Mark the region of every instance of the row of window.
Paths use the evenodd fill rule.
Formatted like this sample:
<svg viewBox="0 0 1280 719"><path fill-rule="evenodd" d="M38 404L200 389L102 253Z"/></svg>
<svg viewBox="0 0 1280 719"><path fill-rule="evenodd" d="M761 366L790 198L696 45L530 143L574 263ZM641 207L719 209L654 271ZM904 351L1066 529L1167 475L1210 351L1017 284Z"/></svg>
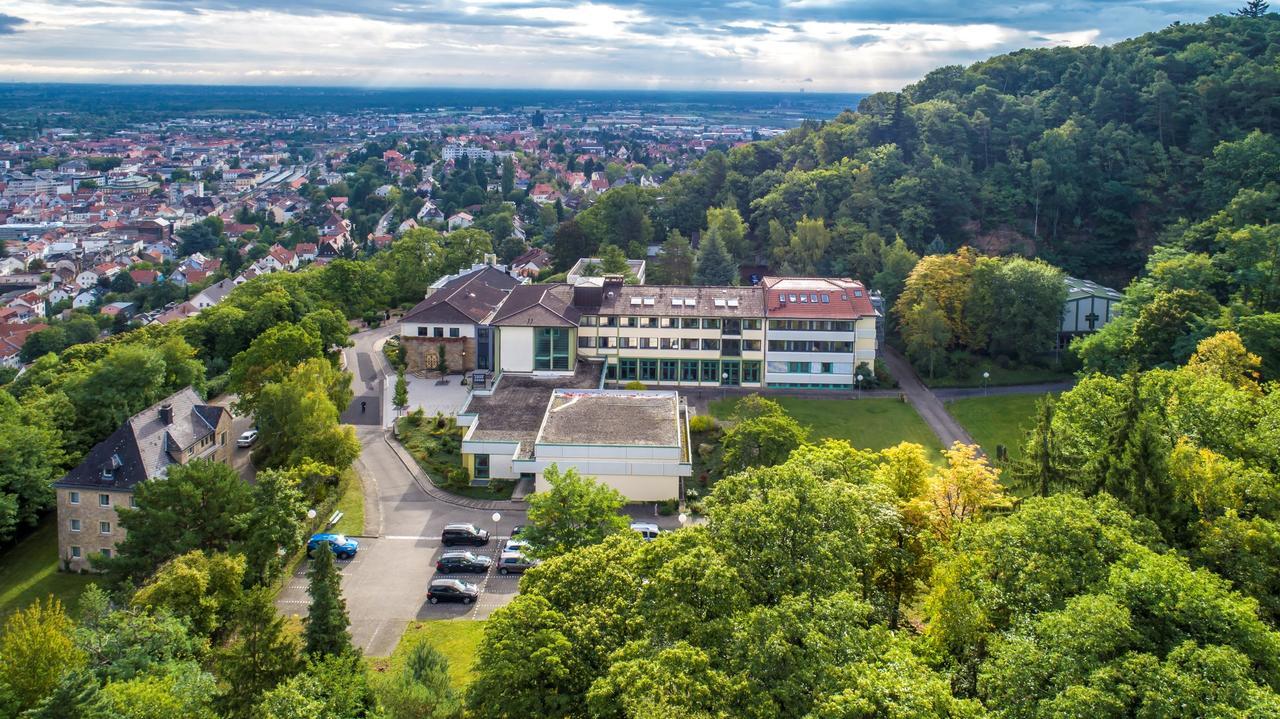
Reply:
<svg viewBox="0 0 1280 719"><path fill-rule="evenodd" d="M568 370L570 365L569 330L564 328L536 328L534 335L534 370Z"/></svg>
<svg viewBox="0 0 1280 719"><path fill-rule="evenodd" d="M687 317L672 317L598 316L586 315L581 318L580 325L589 327L626 328L669 328L692 329L722 329L730 333L745 330L760 330L762 325L760 319L731 319Z"/></svg>
<svg viewBox="0 0 1280 719"><path fill-rule="evenodd" d="M829 331L852 332L855 328L855 322L842 320L805 320L783 319L770 319L767 327L771 330L809 331Z"/></svg>
<svg viewBox="0 0 1280 719"><path fill-rule="evenodd" d="M620 337L606 336L602 337L578 336L578 348L591 349L625 349L658 350L715 351L724 351L735 354L745 351L760 351L762 345L760 340L729 340L698 338L678 338Z"/></svg>
<svg viewBox="0 0 1280 719"><path fill-rule="evenodd" d="M616 366L609 365L610 378L620 381L632 381L666 383L686 382L691 383L713 383L725 385L751 384L760 383L761 362L754 361L687 360L619 358Z"/></svg>
<svg viewBox="0 0 1280 719"><path fill-rule="evenodd" d="M73 546L70 547L71 558L78 559L82 557L82 551L80 546ZM109 558L113 555L111 549L105 548L100 550L100 553L103 558Z"/></svg>
<svg viewBox="0 0 1280 719"><path fill-rule="evenodd" d="M417 330L417 336L422 337L444 338L445 334L445 328L437 326L435 327L420 326ZM460 328L456 327L451 327L447 329L449 338L456 338L460 337Z"/></svg>
<svg viewBox="0 0 1280 719"><path fill-rule="evenodd" d="M100 534L108 535L112 533L112 524L108 521L101 521L99 524L99 528ZM69 528L71 532L75 532L77 533L82 531L82 523L80 519L71 519L69 522Z"/></svg>
<svg viewBox="0 0 1280 719"><path fill-rule="evenodd" d="M98 505L102 507L107 507L111 506L111 495L107 493L98 493ZM79 505L81 501L80 491L70 491L68 494L68 502L72 505ZM130 506L136 508L136 501L130 494Z"/></svg>
<svg viewBox="0 0 1280 719"><path fill-rule="evenodd" d="M768 345L768 351L773 352L837 353L852 353L854 349L854 343L850 341L787 340L769 340Z"/></svg>
<svg viewBox="0 0 1280 719"><path fill-rule="evenodd" d="M766 366L769 373L810 374L853 374L853 363L813 362L793 362L769 361Z"/></svg>

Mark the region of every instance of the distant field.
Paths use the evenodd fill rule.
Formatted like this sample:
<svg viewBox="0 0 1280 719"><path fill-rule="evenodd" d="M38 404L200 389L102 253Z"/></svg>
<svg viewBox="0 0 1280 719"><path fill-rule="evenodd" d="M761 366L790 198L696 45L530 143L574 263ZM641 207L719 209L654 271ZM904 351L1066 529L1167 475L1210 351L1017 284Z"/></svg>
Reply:
<svg viewBox="0 0 1280 719"><path fill-rule="evenodd" d="M774 398L800 423L811 428L811 438L815 440L826 438L847 440L857 448L879 450L904 442L918 443L930 449L940 451L941 446L936 436L910 405L895 399L804 399L782 397ZM726 419L731 413L736 400L727 398L710 402L710 412L719 419Z"/></svg>
<svg viewBox="0 0 1280 719"><path fill-rule="evenodd" d="M387 676L393 676L400 670L413 648L421 641L427 641L445 656L449 663L450 679L455 689L462 690L470 683L476 652L484 631L485 621L455 619L447 620L414 621L410 623L392 655L388 657L368 659L375 672L385 672Z"/></svg>
<svg viewBox="0 0 1280 719"><path fill-rule="evenodd" d="M1002 444L1008 448L1010 460L1021 457L1023 434L1034 425L1036 402L1044 395L999 395L954 400L946 404L947 409L969 432L988 454L994 456L997 445Z"/></svg>
<svg viewBox="0 0 1280 719"><path fill-rule="evenodd" d="M74 612L79 596L94 579L91 575L72 574L58 571L57 528L56 517L50 516L44 519L40 527L22 542L0 554L0 618L51 594L60 599L68 612Z"/></svg>

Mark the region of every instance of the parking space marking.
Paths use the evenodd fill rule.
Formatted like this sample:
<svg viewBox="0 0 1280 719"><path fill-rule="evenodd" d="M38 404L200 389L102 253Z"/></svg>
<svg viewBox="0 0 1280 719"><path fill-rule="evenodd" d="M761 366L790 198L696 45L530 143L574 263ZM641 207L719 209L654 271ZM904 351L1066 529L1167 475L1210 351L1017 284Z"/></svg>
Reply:
<svg viewBox="0 0 1280 719"><path fill-rule="evenodd" d="M437 535L433 536L417 535L386 535L380 539L410 541L418 541L441 542L441 536ZM511 537L505 536L497 536L491 535L490 539L499 540L506 540Z"/></svg>

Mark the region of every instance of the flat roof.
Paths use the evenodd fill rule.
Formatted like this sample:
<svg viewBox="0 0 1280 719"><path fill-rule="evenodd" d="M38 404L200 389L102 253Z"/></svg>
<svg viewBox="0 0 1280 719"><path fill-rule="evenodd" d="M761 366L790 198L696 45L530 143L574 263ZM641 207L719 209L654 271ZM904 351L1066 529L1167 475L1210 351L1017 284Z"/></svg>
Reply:
<svg viewBox="0 0 1280 719"><path fill-rule="evenodd" d="M536 440L537 444L681 447L678 396L674 391L589 390L557 389L552 395Z"/></svg>
<svg viewBox="0 0 1280 719"><path fill-rule="evenodd" d="M477 441L522 441L532 450L532 442L537 435L550 398L555 390L561 388L593 388L599 386L603 364L580 361L575 368L575 375L544 377L507 373L502 376L491 396L473 396L463 411L477 415L476 423L468 438Z"/></svg>

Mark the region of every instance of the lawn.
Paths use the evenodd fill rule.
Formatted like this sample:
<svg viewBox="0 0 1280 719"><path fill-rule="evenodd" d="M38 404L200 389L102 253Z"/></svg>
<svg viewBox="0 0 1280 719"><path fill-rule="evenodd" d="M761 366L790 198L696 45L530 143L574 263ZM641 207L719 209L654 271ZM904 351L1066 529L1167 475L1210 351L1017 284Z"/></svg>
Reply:
<svg viewBox="0 0 1280 719"><path fill-rule="evenodd" d="M58 572L57 525L56 515L49 515L34 532L15 546L0 554L0 617L7 615L14 610L25 607L35 600L51 594L59 598L68 611L74 611L80 594L94 580L94 576Z"/></svg>
<svg viewBox="0 0 1280 719"><path fill-rule="evenodd" d="M343 517L335 526L333 530L338 533L358 536L364 534L364 494L362 482L357 472L353 469L348 469L342 476L340 484L341 493L336 506L337 510L343 512Z"/></svg>
<svg viewBox="0 0 1280 719"><path fill-rule="evenodd" d="M879 450L904 442L918 443L927 448L940 451L941 447L936 436L910 405L895 399L806 399L783 397L769 397L780 403L787 412L799 422L811 429L811 439L816 440L827 438L848 440L855 448ZM725 419L731 414L736 398L711 401L710 412L719 419Z"/></svg>
<svg viewBox="0 0 1280 719"><path fill-rule="evenodd" d="M410 622L403 636L390 657L369 658L369 663L374 672L393 676L400 670L412 649L421 641L428 641L448 660L451 683L460 691L470 683L476 652L484 631L485 621L453 619Z"/></svg>
<svg viewBox="0 0 1280 719"><path fill-rule="evenodd" d="M1010 460L1021 457L1024 432L1034 425L1036 403L1043 395L1021 394L1016 395L1001 395L960 399L948 402L945 407L952 415L973 437L989 455L995 456L997 444L1007 446Z"/></svg>
<svg viewBox="0 0 1280 719"><path fill-rule="evenodd" d="M463 431L450 419L439 419L423 416L419 410L400 419L397 425L399 441L415 460L434 485L448 492L462 496L479 499L510 499L515 483L511 481L493 481L487 486L471 486L466 469L462 466L460 448Z"/></svg>
<svg viewBox="0 0 1280 719"><path fill-rule="evenodd" d="M1033 367L1005 369L992 365L982 365L972 371L967 378L959 378L951 376L944 376L931 380L927 378L927 373L920 373L922 381L928 386L935 389L944 388L974 388L983 386L982 372L986 371L991 373L986 385L991 387L1064 382L1074 378L1072 373L1054 369Z"/></svg>

